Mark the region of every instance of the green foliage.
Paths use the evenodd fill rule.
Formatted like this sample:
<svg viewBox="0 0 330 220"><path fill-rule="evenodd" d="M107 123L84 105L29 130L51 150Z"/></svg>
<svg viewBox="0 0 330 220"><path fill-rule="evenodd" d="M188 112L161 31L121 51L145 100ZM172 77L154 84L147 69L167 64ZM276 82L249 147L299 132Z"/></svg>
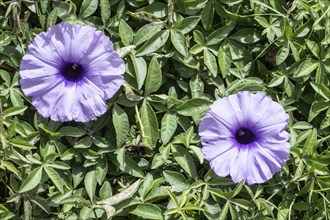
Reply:
<svg viewBox="0 0 330 220"><path fill-rule="evenodd" d="M134 0L0 1L0 199L0 219L219 219L330 219L330 153L329 148L330 126L330 2L326 0L313 1L253 0L180 0L174 1ZM109 36L126 63L125 84L115 97L108 101L109 109L106 114L94 121L85 124L72 122L62 124L43 118L36 113L29 98L24 96L19 85L19 63L36 34L61 21L95 26ZM267 183L250 186L243 183L235 184L228 178L217 177L203 159L198 133L198 124L212 102L216 99L242 90L265 91L284 106L290 117L288 129L291 135L291 153L287 165Z"/></svg>

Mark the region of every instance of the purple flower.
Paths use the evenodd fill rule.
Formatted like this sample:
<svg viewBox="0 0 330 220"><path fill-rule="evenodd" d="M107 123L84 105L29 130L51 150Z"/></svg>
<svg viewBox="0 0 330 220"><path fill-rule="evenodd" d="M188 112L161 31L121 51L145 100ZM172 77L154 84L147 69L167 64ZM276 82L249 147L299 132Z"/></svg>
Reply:
<svg viewBox="0 0 330 220"><path fill-rule="evenodd" d="M215 101L210 107L209 111L202 120L199 127L199 133L203 147L202 149L205 159L209 161L211 167L217 175L224 177L230 175L235 184L243 179L247 184L262 183L272 178L275 172L281 171L281 165L285 164L288 158L290 150L290 144L287 142L290 136L285 130L288 122L288 116L281 105L273 101L263 93L259 92L255 94L245 91Z"/></svg>
<svg viewBox="0 0 330 220"><path fill-rule="evenodd" d="M23 58L20 67L21 87L25 95L32 97L32 103L34 106L43 117L49 117L55 121L72 121L85 122L96 119L96 117L104 114L107 109L106 100L112 97L118 90L123 82L123 74L125 70L124 62L114 50L111 42L107 36L102 32L97 30L93 27L78 24L74 26L66 23L61 23L51 27L45 32L38 34L28 48L28 52Z"/></svg>

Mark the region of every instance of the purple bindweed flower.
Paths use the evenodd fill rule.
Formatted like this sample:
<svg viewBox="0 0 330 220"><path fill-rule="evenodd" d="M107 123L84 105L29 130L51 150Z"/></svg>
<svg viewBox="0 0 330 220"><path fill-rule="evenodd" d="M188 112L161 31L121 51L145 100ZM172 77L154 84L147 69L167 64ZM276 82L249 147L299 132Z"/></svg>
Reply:
<svg viewBox="0 0 330 220"><path fill-rule="evenodd" d="M51 27L45 32L38 34L28 48L28 52L23 58L20 65L21 87L25 95L32 97L32 103L34 106L43 117L49 117L53 120L62 122L71 121L85 122L96 119L96 117L104 114L107 109L106 100L112 97L119 89L123 82L123 74L125 70L124 62L114 50L111 42L107 36L102 32L97 30L93 27L78 24L74 26L66 23L61 23Z"/></svg>
<svg viewBox="0 0 330 220"><path fill-rule="evenodd" d="M280 171L283 164L287 161L290 150L290 144L287 142L290 136L285 130L288 123L288 116L281 105L273 101L263 93L259 92L255 94L245 91L215 101L210 107L209 111L202 120L199 127L199 133L203 147L202 149L205 159L209 161L212 168L218 176L224 177L230 175L233 181L237 183L243 180L248 184L262 183L272 178L275 172Z"/></svg>

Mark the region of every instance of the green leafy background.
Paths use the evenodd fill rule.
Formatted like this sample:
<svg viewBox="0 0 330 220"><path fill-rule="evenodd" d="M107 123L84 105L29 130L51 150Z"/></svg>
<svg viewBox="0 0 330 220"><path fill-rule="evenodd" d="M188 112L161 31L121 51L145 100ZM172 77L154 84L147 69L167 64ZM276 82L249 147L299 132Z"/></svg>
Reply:
<svg viewBox="0 0 330 220"><path fill-rule="evenodd" d="M165 1L147 0L70 0L62 1L40 0L0 1L0 219L211 219L330 219L330 178L329 174L330 100L329 78L330 70L330 2L326 0L172 0ZM19 85L19 67L22 56L27 52L27 46L37 34L62 21L94 26L110 37L126 64L125 83L114 97L108 101L109 110L95 121L87 123L59 123L41 117L31 104L31 99L23 95ZM243 183L235 184L228 178L217 177L203 158L198 133L198 124L212 102L217 99L243 90L264 91L275 101L279 102L290 116L289 125L291 151L289 160L282 170L266 183L249 186Z"/></svg>

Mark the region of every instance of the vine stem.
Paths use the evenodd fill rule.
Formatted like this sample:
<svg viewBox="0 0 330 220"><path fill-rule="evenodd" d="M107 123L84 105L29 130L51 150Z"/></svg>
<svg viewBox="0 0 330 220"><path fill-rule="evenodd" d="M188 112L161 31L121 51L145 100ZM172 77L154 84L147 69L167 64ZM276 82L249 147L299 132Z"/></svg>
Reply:
<svg viewBox="0 0 330 220"><path fill-rule="evenodd" d="M139 111L137 105L135 105L135 110L138 121L140 128L142 138L144 141L145 137L144 126L143 126Z"/></svg>
<svg viewBox="0 0 330 220"><path fill-rule="evenodd" d="M173 22L173 21L174 5L173 0L168 0L168 15L167 17L169 26L171 27Z"/></svg>

